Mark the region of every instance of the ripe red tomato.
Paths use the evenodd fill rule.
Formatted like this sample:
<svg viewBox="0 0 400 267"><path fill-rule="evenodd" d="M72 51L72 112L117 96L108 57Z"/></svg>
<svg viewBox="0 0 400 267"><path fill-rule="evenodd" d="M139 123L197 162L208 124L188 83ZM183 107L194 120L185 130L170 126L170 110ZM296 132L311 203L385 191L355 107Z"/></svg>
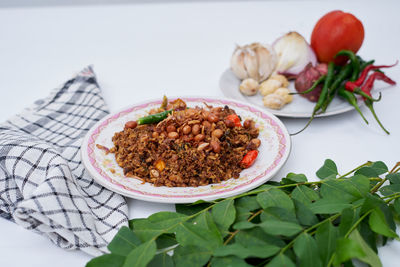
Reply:
<svg viewBox="0 0 400 267"><path fill-rule="evenodd" d="M357 19L354 15L337 10L336 11L332 11L323 16L316 24L313 30L311 38L311 45L315 52L319 61L327 63L333 60L336 53L343 49L350 50L356 53L362 45L364 38L364 28L360 20ZM345 63L346 58L342 58L334 61L337 63Z"/></svg>

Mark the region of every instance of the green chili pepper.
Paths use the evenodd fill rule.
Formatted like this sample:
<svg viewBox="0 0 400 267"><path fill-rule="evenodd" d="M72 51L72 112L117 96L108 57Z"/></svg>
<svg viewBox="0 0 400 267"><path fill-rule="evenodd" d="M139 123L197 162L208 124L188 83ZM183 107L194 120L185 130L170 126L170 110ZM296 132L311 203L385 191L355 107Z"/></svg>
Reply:
<svg viewBox="0 0 400 267"><path fill-rule="evenodd" d="M366 124L370 124L369 123L366 118L365 118L358 105L357 100L357 99L354 94L350 92L345 90L344 86L341 86L338 90L338 95L348 101L348 103L352 105L357 111L366 123Z"/></svg>
<svg viewBox="0 0 400 267"><path fill-rule="evenodd" d="M301 92L293 92L289 93L292 95L297 94L306 94L314 90L318 85L320 83L324 81L326 77L326 75L323 75L319 77L313 84L310 88L305 91Z"/></svg>
<svg viewBox="0 0 400 267"><path fill-rule="evenodd" d="M331 85L334 75L334 70L335 66L333 62L328 63L328 70L326 76L325 82L318 100L313 110L311 117L307 123L302 129L295 133L290 135L295 135L302 132L303 131L308 127L314 118L316 114L321 108L325 102L327 98L328 94L328 90Z"/></svg>
<svg viewBox="0 0 400 267"><path fill-rule="evenodd" d="M329 93L326 101L322 107L321 109L322 113L324 113L331 102L334 98L337 93L337 90L346 79L351 75L352 67L350 64L348 64L346 65L340 69L339 73L336 77L329 89Z"/></svg>
<svg viewBox="0 0 400 267"><path fill-rule="evenodd" d="M365 99L364 101L366 105L370 110L374 117L377 122L383 130L385 133L389 135L391 133L387 130L386 130L382 123L381 123L374 110L373 105L373 101L369 100L370 99Z"/></svg>
<svg viewBox="0 0 400 267"><path fill-rule="evenodd" d="M351 81L355 81L358 78L360 70L360 63L354 52L353 52L349 50L340 50L335 56L335 58L339 56L346 56L350 59L350 63L352 67L352 71L353 71L350 79Z"/></svg>
<svg viewBox="0 0 400 267"><path fill-rule="evenodd" d="M146 116L138 119L137 121L139 125L146 124L151 124L159 122L167 118L168 114L172 112L174 110L168 110L163 112L162 112Z"/></svg>

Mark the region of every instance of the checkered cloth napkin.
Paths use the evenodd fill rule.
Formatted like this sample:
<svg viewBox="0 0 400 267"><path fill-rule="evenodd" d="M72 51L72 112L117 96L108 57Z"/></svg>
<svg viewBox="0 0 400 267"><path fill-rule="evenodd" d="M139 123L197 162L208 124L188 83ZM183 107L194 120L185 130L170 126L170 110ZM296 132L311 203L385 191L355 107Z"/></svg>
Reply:
<svg viewBox="0 0 400 267"><path fill-rule="evenodd" d="M34 105L0 125L0 217L13 221L25 228L47 236L54 243L60 247L67 249L79 249L91 255L97 255L107 251L106 247L121 226L128 224L128 210L126 202L123 197L108 190L96 183L86 170L81 162L80 149L82 138L92 125L108 113L107 107L102 97L92 68L88 67L54 91L48 98L36 101Z"/></svg>

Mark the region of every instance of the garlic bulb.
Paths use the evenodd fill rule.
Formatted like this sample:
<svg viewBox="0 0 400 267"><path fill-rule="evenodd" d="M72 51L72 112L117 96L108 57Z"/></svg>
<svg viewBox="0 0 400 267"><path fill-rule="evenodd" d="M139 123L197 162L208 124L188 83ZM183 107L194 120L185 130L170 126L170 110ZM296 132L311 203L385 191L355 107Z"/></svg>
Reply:
<svg viewBox="0 0 400 267"><path fill-rule="evenodd" d="M248 79L244 79L240 85L239 90L240 88L241 93L242 93L245 95L251 96L256 94L259 87L259 83L255 80L251 78L246 78Z"/></svg>
<svg viewBox="0 0 400 267"><path fill-rule="evenodd" d="M314 66L317 62L316 56L310 45L306 41L303 36L296 32L290 32L279 38L274 42L273 47L278 57L278 60L275 72L279 73L283 73L286 75L296 75L302 71L307 64L311 62Z"/></svg>
<svg viewBox="0 0 400 267"><path fill-rule="evenodd" d="M247 78L251 78L259 82L260 82L268 78L274 69L278 60L274 51L270 46L258 43L251 43L253 44L242 46L238 46L233 53L231 60L231 68L237 77L242 80Z"/></svg>

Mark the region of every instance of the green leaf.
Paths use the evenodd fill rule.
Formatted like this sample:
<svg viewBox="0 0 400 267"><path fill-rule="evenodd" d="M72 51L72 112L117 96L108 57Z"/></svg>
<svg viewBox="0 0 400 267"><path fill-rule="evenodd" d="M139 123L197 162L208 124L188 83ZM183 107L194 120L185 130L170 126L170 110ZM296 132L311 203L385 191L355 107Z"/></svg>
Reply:
<svg viewBox="0 0 400 267"><path fill-rule="evenodd" d="M380 193L385 196L391 195L396 193L400 193L400 184L392 184L390 185L384 186L379 189Z"/></svg>
<svg viewBox="0 0 400 267"><path fill-rule="evenodd" d="M221 236L213 231L207 229L200 226L196 224L184 222L176 230L176 238L180 245L185 246L189 246L189 245L208 248L210 251L222 245L222 240Z"/></svg>
<svg viewBox="0 0 400 267"><path fill-rule="evenodd" d="M359 231L361 235L365 241L373 250L376 254L378 252L377 245L377 236L379 235L372 231L367 220L363 220L360 224L359 229Z"/></svg>
<svg viewBox="0 0 400 267"><path fill-rule="evenodd" d="M327 180L321 185L320 193L323 198L330 199L340 199L341 202L345 202L349 203L355 201L364 197L368 192L369 194L370 186L369 180L367 177L360 175L356 175L345 179Z"/></svg>
<svg viewBox="0 0 400 267"><path fill-rule="evenodd" d="M399 214L400 214L400 199L396 199L395 201L394 199L393 206L395 211Z"/></svg>
<svg viewBox="0 0 400 267"><path fill-rule="evenodd" d="M279 238L275 236L267 234L262 230L259 228L252 228L254 229L246 230L242 230L237 233L234 238L235 242L236 242L246 247L259 246L261 247L269 244L281 247L285 246L285 242L284 242Z"/></svg>
<svg viewBox="0 0 400 267"><path fill-rule="evenodd" d="M397 235L388 225L386 221L384 213L379 209L374 209L371 213L369 217L369 223L370 227L374 232L382 235L385 236L393 238L397 237Z"/></svg>
<svg viewBox="0 0 400 267"><path fill-rule="evenodd" d="M339 236L339 232L337 227L334 227L330 221L327 221L318 227L316 232L315 235L316 242L318 249L319 255L322 261L322 266L327 266L330 259L336 248L336 241Z"/></svg>
<svg viewBox="0 0 400 267"><path fill-rule="evenodd" d="M209 248L193 246L178 246L174 251L173 257L176 267L185 267L189 266L194 267L201 267L205 265L209 260L212 254L212 252Z"/></svg>
<svg viewBox="0 0 400 267"><path fill-rule="evenodd" d="M237 212L236 216L236 220L238 221L242 221L246 220L253 214L252 211L255 210L259 209L260 207L259 203L257 201L256 196L246 196L235 200L236 212Z"/></svg>
<svg viewBox="0 0 400 267"><path fill-rule="evenodd" d="M349 235L349 239L350 239L358 243L362 249L365 255L365 256L357 258L360 260L374 267L382 267L382 264L379 258L376 253L372 250L364 240L357 229L356 229Z"/></svg>
<svg viewBox="0 0 400 267"><path fill-rule="evenodd" d="M174 267L174 263L171 256L170 256L166 253L159 253L161 254L157 254L150 262L147 266L148 267Z"/></svg>
<svg viewBox="0 0 400 267"><path fill-rule="evenodd" d="M266 266L269 267L296 267L294 263L292 262L290 258L283 254L279 254L273 258Z"/></svg>
<svg viewBox="0 0 400 267"><path fill-rule="evenodd" d="M339 235L342 237L344 237L351 228L356 221L357 221L359 216L358 215L357 209L347 208L342 211L342 214L340 218L340 222L338 230L339 230Z"/></svg>
<svg viewBox="0 0 400 267"><path fill-rule="evenodd" d="M154 238L155 238L164 233L164 229L155 229L151 228L151 223L147 220L149 219L141 219L139 220L134 220L130 225L133 229L134 233L139 237L142 242L145 242Z"/></svg>
<svg viewBox="0 0 400 267"><path fill-rule="evenodd" d="M124 263L123 267L146 267L149 262L151 261L154 256L156 252L156 244L154 240L150 240L142 244L133 250L128 254Z"/></svg>
<svg viewBox="0 0 400 267"><path fill-rule="evenodd" d="M143 220L137 220L133 222L133 226L135 234L144 242L152 239L164 233L173 233L178 226L183 222L187 221L189 217L185 215L179 213L171 212L159 212L152 215L147 219Z"/></svg>
<svg viewBox="0 0 400 267"><path fill-rule="evenodd" d="M388 168L384 162L380 161L378 161L374 162L371 166L371 168L373 168L376 172L379 175L383 174L387 172L388 172Z"/></svg>
<svg viewBox="0 0 400 267"><path fill-rule="evenodd" d="M284 208L276 207L268 207L261 213L260 217L261 221L265 221L271 219L296 223L298 223L294 210L290 210L290 211Z"/></svg>
<svg viewBox="0 0 400 267"><path fill-rule="evenodd" d="M161 234L156 240L157 247L158 249L162 249L167 248L173 246L177 244L177 242L175 238L175 235L171 234Z"/></svg>
<svg viewBox="0 0 400 267"><path fill-rule="evenodd" d="M300 266L310 267L315 266L319 267L320 265L321 267L321 262L318 253L317 244L314 238L310 235L306 233L303 233L299 235L299 236L296 240L293 245L294 251L298 258L300 262Z"/></svg>
<svg viewBox="0 0 400 267"><path fill-rule="evenodd" d="M210 231L214 236L220 238L219 243L222 243L223 241L221 234L217 226L213 220L213 219L210 212L206 211L195 217L194 221L193 219L193 224L195 224L200 227L202 227Z"/></svg>
<svg viewBox="0 0 400 267"><path fill-rule="evenodd" d="M235 243L233 244L220 247L215 250L214 255L220 257L232 255L244 259L248 257L252 257L265 258L269 257L277 253L280 249L280 247L269 244L266 244L262 246L254 246L246 247L242 245L239 243Z"/></svg>
<svg viewBox="0 0 400 267"><path fill-rule="evenodd" d="M325 179L329 177L336 176L338 173L336 164L332 160L328 159L326 160L325 160L324 164L316 173L317 177L318 177L321 179Z"/></svg>
<svg viewBox="0 0 400 267"><path fill-rule="evenodd" d="M289 237L294 235L298 233L302 230L302 228L299 224L291 222L288 222L276 220L268 220L263 222L258 225L262 230L268 234L275 235L281 235Z"/></svg>
<svg viewBox="0 0 400 267"><path fill-rule="evenodd" d="M252 265L247 264L244 260L238 257L234 256L228 256L224 257L214 257L211 262L211 267L251 267Z"/></svg>
<svg viewBox="0 0 400 267"><path fill-rule="evenodd" d="M218 227L221 231L222 232L228 229L235 220L236 216L236 210L234 204L234 200L232 199L226 199L216 204L212 209L212 216L214 220Z"/></svg>
<svg viewBox="0 0 400 267"><path fill-rule="evenodd" d="M307 182L307 179L305 175L303 174L288 173L286 177L282 179L281 184L285 185L288 184L292 184L296 183Z"/></svg>
<svg viewBox="0 0 400 267"><path fill-rule="evenodd" d="M372 209L378 208L382 205L384 205L386 206L385 202L379 197L377 195L373 195L369 193L368 193L365 198L361 208L361 213L365 213Z"/></svg>
<svg viewBox="0 0 400 267"><path fill-rule="evenodd" d="M349 260L362 258L366 256L365 253L359 243L353 240L346 238L342 238L337 240L337 243L335 256L334 261L334 265L338 265Z"/></svg>
<svg viewBox="0 0 400 267"><path fill-rule="evenodd" d="M297 199L293 199L293 202L295 206L295 209L297 218L301 225L306 226L311 226L317 223L318 223L318 219L316 215L306 206L301 202L296 200Z"/></svg>
<svg viewBox="0 0 400 267"><path fill-rule="evenodd" d="M306 205L320 198L317 192L308 187L304 185L299 185L301 186L296 186L292 193L292 198L297 200L301 202Z"/></svg>
<svg viewBox="0 0 400 267"><path fill-rule="evenodd" d="M211 205L213 203L201 203L197 204L177 204L175 205L176 211L177 212L181 214L187 215L189 216L197 213L203 210Z"/></svg>
<svg viewBox="0 0 400 267"><path fill-rule="evenodd" d="M338 200L326 199L322 198L324 199L320 199L309 205L310 210L314 213L317 214L331 214L341 212L343 209L352 207L352 205L350 204L339 202Z"/></svg>
<svg viewBox="0 0 400 267"><path fill-rule="evenodd" d="M379 175L377 171L373 168L370 166L366 166L361 168L354 173L356 175L362 175L368 177L378 177Z"/></svg>
<svg viewBox="0 0 400 267"><path fill-rule="evenodd" d="M250 229L255 227L258 225L247 221L242 221L235 223L233 226L234 229L239 230Z"/></svg>
<svg viewBox="0 0 400 267"><path fill-rule="evenodd" d="M390 182L392 184L400 184L400 173L391 173L387 175L386 175L385 179L386 177Z"/></svg>
<svg viewBox="0 0 400 267"><path fill-rule="evenodd" d="M132 230L125 226L123 226L114 237L112 241L109 243L108 248L113 254L115 254L123 256L127 256L130 252L132 250L139 246L141 243L140 239L136 236Z"/></svg>
<svg viewBox="0 0 400 267"><path fill-rule="evenodd" d="M106 254L92 259L86 264L86 267L100 267L98 266L105 267L122 267L124 263L126 257L114 254Z"/></svg>
<svg viewBox="0 0 400 267"><path fill-rule="evenodd" d="M294 206L292 201L288 195L281 190L279 189L273 188L269 190L269 191L261 193L257 195L257 200L261 206L261 207L265 209L269 207L279 207L284 208L290 210L294 210Z"/></svg>

